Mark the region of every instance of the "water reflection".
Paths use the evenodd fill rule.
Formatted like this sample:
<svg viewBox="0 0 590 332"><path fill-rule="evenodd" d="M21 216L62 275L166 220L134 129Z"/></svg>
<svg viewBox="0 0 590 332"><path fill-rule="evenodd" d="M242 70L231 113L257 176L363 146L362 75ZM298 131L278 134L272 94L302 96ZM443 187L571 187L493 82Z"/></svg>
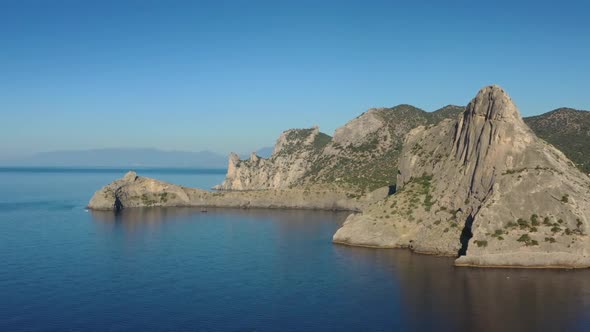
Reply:
<svg viewBox="0 0 590 332"><path fill-rule="evenodd" d="M333 227L338 227L351 212L313 211L301 210L244 209L220 208L209 208L205 210L198 208L189 207L181 208L163 208L142 208L126 209L120 212L116 213L112 211L90 211L92 218L101 224L113 226L119 226L131 231L157 225L168 222L182 220L188 220L197 221L201 219L210 219L233 218L236 220L244 220L273 221L277 222L276 226L289 232L296 231L310 231L310 225L314 222L328 222L332 221Z"/></svg>
<svg viewBox="0 0 590 332"><path fill-rule="evenodd" d="M338 250L359 260L375 260L377 265L388 268L393 279L399 283L403 323L410 331L590 331L590 271L584 270L483 269L454 267L452 258L437 257L415 254L405 250L379 250L338 246Z"/></svg>
<svg viewBox="0 0 590 332"><path fill-rule="evenodd" d="M405 250L381 250L330 245L331 235L346 217L347 213L292 210L224 209L209 209L206 214L195 208L152 208L148 209L129 209L119 213L93 211L91 215L97 225L112 230L115 235L122 233L126 239L143 235L153 229L166 228L170 240L178 243L184 239L175 232L194 234L175 252L194 252L196 270L188 269L189 260L182 263L189 276L202 267L218 272L214 280L225 276L227 284L237 281L230 276L241 275L238 279L246 283L269 278L269 284L278 287L267 294L289 294L289 289L298 287L291 279L302 285L302 289L317 287L324 297L335 299L331 306L333 311L348 305L342 298L367 302L381 307L356 308L367 312L357 314L364 318L367 314L385 310L394 318L390 324L397 324L401 330L415 331L588 331L590 324L590 271L458 268L453 266L453 259L415 254ZM139 252L147 252L157 257L159 247L150 241L141 243ZM231 297L245 290L241 285L232 290ZM269 303L280 304L281 297L270 297ZM343 283L331 293L330 283ZM148 239L163 238L162 233ZM375 296L372 287L379 287ZM166 249L170 243L162 240ZM293 304L300 305L295 297ZM317 283L326 282L319 288Z"/></svg>
<svg viewBox="0 0 590 332"><path fill-rule="evenodd" d="M187 217L200 214L200 210L185 208L139 208L135 209L126 209L118 213L111 211L98 211L90 210L91 214L94 220L107 224L119 224L132 229L136 227L144 227L147 225L159 224L174 217Z"/></svg>

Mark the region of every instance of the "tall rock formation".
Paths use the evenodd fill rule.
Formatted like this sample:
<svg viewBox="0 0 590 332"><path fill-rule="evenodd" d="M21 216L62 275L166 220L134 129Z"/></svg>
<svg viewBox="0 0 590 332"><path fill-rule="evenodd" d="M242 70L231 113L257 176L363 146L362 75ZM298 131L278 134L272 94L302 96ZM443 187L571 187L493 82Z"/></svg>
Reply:
<svg viewBox="0 0 590 332"><path fill-rule="evenodd" d="M399 162L399 173L397 179L398 193L365 209L363 214L351 216L334 236L334 242L348 244L381 247L409 247L416 251L445 255L461 255L455 264L486 266L560 266L583 267L590 266L590 241L587 234L590 212L590 178L577 170L571 161L561 152L537 137L525 124L510 97L498 85L482 88L458 120L446 120L430 128L422 126L414 129L407 135Z"/></svg>

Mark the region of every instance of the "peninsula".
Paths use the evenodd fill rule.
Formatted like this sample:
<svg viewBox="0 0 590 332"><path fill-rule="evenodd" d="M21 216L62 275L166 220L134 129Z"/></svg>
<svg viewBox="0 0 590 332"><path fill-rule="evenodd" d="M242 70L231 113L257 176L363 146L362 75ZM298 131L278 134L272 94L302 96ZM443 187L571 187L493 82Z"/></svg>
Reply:
<svg viewBox="0 0 590 332"><path fill-rule="evenodd" d="M581 156L575 156L581 163L575 164L556 147L540 138L531 130L506 92L498 86L489 86L482 89L467 107L451 106L429 113L408 105L369 110L337 130L333 137L320 132L318 128L286 130L278 139L270 158L266 159L253 154L248 160L241 160L235 153L230 156L226 180L212 191L189 188L139 176L132 172L97 191L88 204L89 209L106 210L158 206L233 207L242 208L285 208L347 210L354 212L334 236L333 241L340 244L386 248L407 248L422 253L457 256L456 266L536 267L590 267L588 227L590 212L590 177L581 171L587 167ZM542 127L543 121L537 117L533 121L537 128ZM586 135L585 130L578 130L579 135Z"/></svg>

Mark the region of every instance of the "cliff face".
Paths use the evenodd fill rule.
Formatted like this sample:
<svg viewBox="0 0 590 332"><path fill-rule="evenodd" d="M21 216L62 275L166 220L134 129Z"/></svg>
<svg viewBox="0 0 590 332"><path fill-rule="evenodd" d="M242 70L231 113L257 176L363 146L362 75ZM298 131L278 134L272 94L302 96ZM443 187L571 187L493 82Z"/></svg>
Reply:
<svg viewBox="0 0 590 332"><path fill-rule="evenodd" d="M293 129L283 132L277 141L270 159L262 158L253 153L249 160L240 160L238 155L232 153L229 159L228 170L225 181L213 189L220 190L250 190L283 189L290 188L301 180L313 162L321 153L323 149L330 141L331 137L320 132L318 126L310 129Z"/></svg>
<svg viewBox="0 0 590 332"><path fill-rule="evenodd" d="M540 115L527 117L523 118L524 122L529 126L538 137L553 145L565 154L583 172L590 175L590 111L571 109L573 108L560 108ZM446 118L454 118L465 110L465 107L449 105L432 113L431 119L431 123L437 123Z"/></svg>
<svg viewBox="0 0 590 332"><path fill-rule="evenodd" d="M236 154L230 155L227 175L225 181L214 189L225 190L252 190L298 188L311 188L319 186L352 193L359 196L380 188L395 184L397 162L405 135L413 128L419 125L426 125L438 123L443 119L456 117L462 108L454 106L448 106L436 112L429 113L408 105L400 105L393 108L383 108L371 109L336 130L333 138L320 132L317 127L310 129L294 129L284 132L277 141L273 154L269 159L264 159L253 154L249 160L240 160Z"/></svg>
<svg viewBox="0 0 590 332"><path fill-rule="evenodd" d="M334 241L340 243L381 247L408 247L417 251L446 255L462 255L457 261L457 265L504 266L590 266L590 242L587 235L590 210L590 179L575 168L565 155L539 138L526 126L511 99L500 87L490 86L481 90L458 120L446 120L431 128L422 126L412 130L407 136L399 162L398 193L367 208L362 215L351 216L334 237Z"/></svg>

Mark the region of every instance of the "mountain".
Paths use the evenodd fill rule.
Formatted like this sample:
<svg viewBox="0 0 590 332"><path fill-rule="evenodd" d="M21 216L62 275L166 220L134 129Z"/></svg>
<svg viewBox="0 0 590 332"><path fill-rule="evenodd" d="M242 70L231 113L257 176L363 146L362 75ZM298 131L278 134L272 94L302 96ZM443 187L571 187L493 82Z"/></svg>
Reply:
<svg viewBox="0 0 590 332"><path fill-rule="evenodd" d="M524 119L527 124L537 135L555 146L567 155L585 173L590 173L590 112L566 108L560 108L541 115L530 117Z"/></svg>
<svg viewBox="0 0 590 332"><path fill-rule="evenodd" d="M334 243L383 248L409 248L417 252L458 257L454 264L461 266L534 267L590 267L590 239L588 233L590 210L590 177L580 171L573 162L550 141L555 135L543 141L525 122L509 95L499 86L489 86L480 90L467 107L451 106L429 113L409 105L371 109L336 130L333 137L321 132L318 127L287 130L280 135L269 158L262 158L255 153L243 161L237 154L231 154L226 179L217 188L223 192L210 192L173 185L131 173L97 191L88 206L93 209L118 210L122 208L157 206L250 207L348 210L363 213L350 215L333 237ZM552 121L560 121L574 137L567 144L580 142L586 128L565 119L573 115L558 115L556 120L540 121L539 128L548 128Z"/></svg>
<svg viewBox="0 0 590 332"><path fill-rule="evenodd" d="M577 167L585 173L590 174L590 112L586 111L569 108L560 108L537 116L523 117L524 122L534 131L537 136L552 144L563 152L569 158L575 163ZM451 117L465 110L465 106L455 106L449 105L436 112L441 120L447 117Z"/></svg>
<svg viewBox="0 0 590 332"><path fill-rule="evenodd" d="M265 147L258 149L256 152L257 155L263 158L270 158L272 155L273 151L273 147Z"/></svg>
<svg viewBox="0 0 590 332"><path fill-rule="evenodd" d="M253 153L259 157L267 159L271 157L274 148L272 147L263 147L253 152ZM240 159L248 159L252 154L252 152L248 153L243 153L239 154Z"/></svg>
<svg viewBox="0 0 590 332"><path fill-rule="evenodd" d="M447 106L434 112L428 112L412 106L403 104L390 108L377 108L371 109L336 130L333 139L325 148L322 154L314 163L299 183L308 185L318 183L333 183L339 187L354 191L359 195L375 190L382 187L394 185L397 172L397 165L404 138L409 131L419 125L434 125L447 118L455 118L459 113L461 108L454 106Z"/></svg>
<svg viewBox="0 0 590 332"><path fill-rule="evenodd" d="M572 267L590 267L590 239L587 235L590 215L590 177L580 172L562 152L538 137L524 122L510 97L498 85L481 89L459 118L445 120L434 126L421 126L410 131L405 140L399 162L398 191L384 200L366 207L361 214L350 216L334 236L333 242L353 245L394 248L410 248L418 252L453 256L460 255L455 265L484 266Z"/></svg>
<svg viewBox="0 0 590 332"><path fill-rule="evenodd" d="M148 148L144 149L125 148L123 149L100 149L69 151L59 151L39 153L29 157L2 161L1 163L6 166L39 166L62 167L180 167L203 168L225 168L227 164L226 158L221 155L207 151L196 152L176 151L166 151Z"/></svg>
<svg viewBox="0 0 590 332"><path fill-rule="evenodd" d="M336 130L333 137L321 132L318 127L307 129L293 129L285 131L277 141L272 155L267 159L254 154L247 160L241 160L237 154L231 154L226 180L215 189L228 190L250 190L300 188L311 188L319 185L349 192L356 197L380 188L394 185L397 172L397 163L405 135L413 128L420 125L433 125L444 119L456 117L463 109L459 106L447 106L434 112L430 113L409 105L399 105L391 108L379 108L371 109Z"/></svg>

